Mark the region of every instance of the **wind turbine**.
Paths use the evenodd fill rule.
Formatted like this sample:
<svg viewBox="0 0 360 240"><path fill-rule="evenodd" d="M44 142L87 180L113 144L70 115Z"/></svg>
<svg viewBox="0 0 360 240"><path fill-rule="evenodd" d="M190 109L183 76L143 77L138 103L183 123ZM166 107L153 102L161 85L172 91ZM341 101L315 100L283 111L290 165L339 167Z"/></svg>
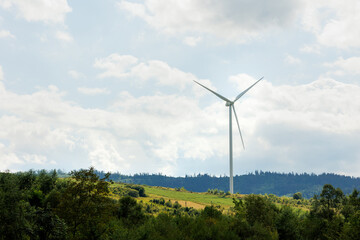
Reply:
<svg viewBox="0 0 360 240"><path fill-rule="evenodd" d="M230 193L233 194L233 156L232 137L232 110L233 110L237 124L241 139L244 150L245 148L243 138L241 132L239 123L235 109L234 104L237 100L241 97L254 86L261 80L264 78L262 77L249 87L238 95L232 102L228 99L219 94L194 80L196 83L208 90L214 94L218 97L226 102L225 106L229 107L229 149L230 169Z"/></svg>

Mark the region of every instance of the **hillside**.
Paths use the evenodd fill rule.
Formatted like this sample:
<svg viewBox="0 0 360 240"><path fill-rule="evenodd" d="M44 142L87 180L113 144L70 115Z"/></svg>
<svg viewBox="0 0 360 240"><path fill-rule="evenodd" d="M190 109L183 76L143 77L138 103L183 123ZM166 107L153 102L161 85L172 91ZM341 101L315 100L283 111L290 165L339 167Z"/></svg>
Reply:
<svg viewBox="0 0 360 240"><path fill-rule="evenodd" d="M286 173L279 173L257 171L244 175L238 175L234 177L234 192L238 192L242 194L274 194L278 196L291 196L297 192L301 192L304 198L311 198L315 194L319 194L323 185L330 184L337 188L341 188L345 194L350 194L355 188L359 190L360 182L360 178L357 178L329 173L324 173L319 175L303 173L302 174ZM207 174L200 174L191 176L179 177L174 177L158 174L145 174L125 175L118 173L112 173L110 177L113 181L126 183L141 184L152 186L158 186L174 188L179 188L183 187L187 190L195 192L205 192L209 189L217 189L225 192L229 190L229 178L225 176L221 177L211 176ZM97 171L98 176L104 176L105 172Z"/></svg>
<svg viewBox="0 0 360 240"><path fill-rule="evenodd" d="M215 206L226 213L230 208L234 207L233 199L245 198L249 195L229 194L222 192L192 192L184 189L139 185L120 183L114 183L109 186L112 194L113 198L118 199L124 196L131 196L137 198L137 200L142 202L145 206L149 205L153 208L160 205L165 206L168 201L173 205L176 204L180 204L179 207L185 207L197 209L203 209L207 206ZM280 207L285 205L308 211L310 208L312 200L302 199L297 200L289 197L281 197L271 194L269 195L263 195L264 198L277 205Z"/></svg>
<svg viewBox="0 0 360 240"><path fill-rule="evenodd" d="M340 189L336 189L330 185L324 185L319 196L310 200L304 199L298 193L292 197L279 197L272 194L258 195L254 194L244 195L226 193L215 189L200 193L188 191L183 188L169 188L110 182L110 173L100 178L92 167L73 172L66 178L58 178L56 172L32 171L20 173L0 172L0 239L102 239L106 240L115 239L133 240L146 239L232 239L345 239L358 239L359 232L360 197L358 191L353 191L352 195L345 196Z"/></svg>

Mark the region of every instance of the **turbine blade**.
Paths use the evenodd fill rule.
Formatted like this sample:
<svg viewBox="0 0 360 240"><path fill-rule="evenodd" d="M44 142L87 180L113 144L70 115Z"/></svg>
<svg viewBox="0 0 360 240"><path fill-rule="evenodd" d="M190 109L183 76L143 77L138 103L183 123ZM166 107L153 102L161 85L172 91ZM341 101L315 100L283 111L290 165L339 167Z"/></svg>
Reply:
<svg viewBox="0 0 360 240"><path fill-rule="evenodd" d="M192 80L198 84L211 92L221 99L227 102L231 102L230 100L217 93L203 85L198 82L194 80Z"/></svg>
<svg viewBox="0 0 360 240"><path fill-rule="evenodd" d="M240 128L239 122L237 116L234 105L231 105L232 108L234 113L237 124L241 139L244 150L245 150L245 148L243 139L242 134Z"/></svg>
<svg viewBox="0 0 360 240"><path fill-rule="evenodd" d="M261 80L263 79L263 77L261 78L253 84L248 88L242 92L237 96L233 102L234 102L234 103L248 91L254 86Z"/></svg>

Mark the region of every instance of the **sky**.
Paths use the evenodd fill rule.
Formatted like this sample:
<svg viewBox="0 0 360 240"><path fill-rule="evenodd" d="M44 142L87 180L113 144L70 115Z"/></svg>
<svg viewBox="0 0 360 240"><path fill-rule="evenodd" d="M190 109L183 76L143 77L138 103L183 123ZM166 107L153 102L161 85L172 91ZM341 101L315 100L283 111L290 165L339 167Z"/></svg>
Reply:
<svg viewBox="0 0 360 240"><path fill-rule="evenodd" d="M61 169L67 171L93 166L97 169L125 174L146 173L160 173L173 176L180 176L204 173L219 176L229 175L228 109L223 101L192 81L197 81L226 97L232 99L260 78L265 78L235 103L245 145L244 150L233 118L234 174L245 174L257 170L279 172L335 173L360 177L360 14L360 2L356 0L279 0L271 1L227 0L223 1L209 0L101 0L74 1L66 0L0 0L0 170L21 171L32 169Z"/></svg>

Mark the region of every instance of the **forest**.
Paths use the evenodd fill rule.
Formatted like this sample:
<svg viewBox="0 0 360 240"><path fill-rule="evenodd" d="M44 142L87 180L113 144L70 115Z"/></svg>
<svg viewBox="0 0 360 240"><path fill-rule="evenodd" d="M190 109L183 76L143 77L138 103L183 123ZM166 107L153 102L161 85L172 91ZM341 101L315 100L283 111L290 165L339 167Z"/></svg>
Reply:
<svg viewBox="0 0 360 240"><path fill-rule="evenodd" d="M275 204L267 195L253 194L227 196L232 198L233 206L226 212L217 206L210 204L202 209L197 209L179 204L158 200L145 201L147 194L144 187L139 185L126 185L122 188L117 186L109 173L99 176L93 167L71 172L68 178L59 178L57 171L32 171L15 173L5 172L0 172L0 239L184 239L357 239L360 234L360 196L359 191L355 189L349 194L344 194L340 188L336 188L330 184L324 184L319 194L308 201L311 205L307 209L298 208L285 204ZM302 198L301 193L293 194L293 199Z"/></svg>
<svg viewBox="0 0 360 240"><path fill-rule="evenodd" d="M315 174L301 173L282 173L255 171L254 173L250 173L243 175L238 175L234 176L234 192L238 192L244 194L274 194L278 196L291 196L297 192L301 192L303 197L308 198L312 198L315 194L319 194L324 184L330 184L337 188L340 187L345 194L349 194L360 185L360 178L357 178L329 173L324 173L319 175ZM159 186L175 188L179 188L183 187L188 190L196 192L204 192L209 189L217 189L226 192L229 190L229 176L223 176L217 177L206 174L188 175L184 177L173 177L160 174L143 174L125 175L118 173L112 173L110 177L113 181L138 184L145 184L151 186ZM106 172L96 171L99 176L104 176Z"/></svg>

